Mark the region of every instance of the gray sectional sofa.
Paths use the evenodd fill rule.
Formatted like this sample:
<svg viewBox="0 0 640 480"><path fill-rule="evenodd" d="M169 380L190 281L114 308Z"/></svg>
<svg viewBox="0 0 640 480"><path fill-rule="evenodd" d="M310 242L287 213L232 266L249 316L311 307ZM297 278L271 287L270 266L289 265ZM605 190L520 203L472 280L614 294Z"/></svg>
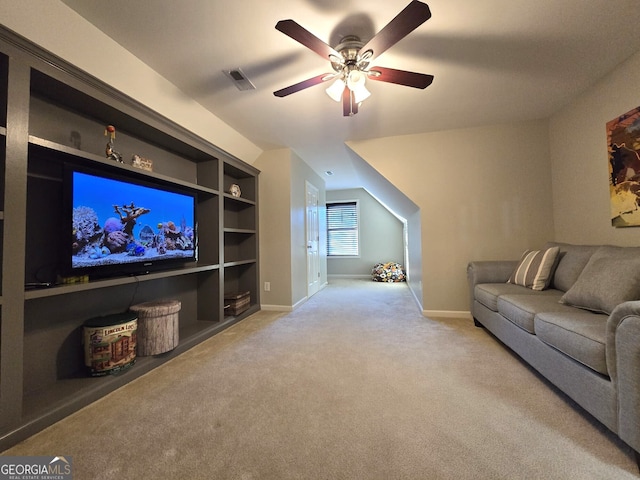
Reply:
<svg viewBox="0 0 640 480"><path fill-rule="evenodd" d="M550 381L633 448L640 468L640 356L640 248L628 247L574 245L551 242L536 253L538 262L543 254L553 257L552 264L547 260L548 276L545 280L543 269L524 255L520 261L481 261L469 263L467 273L471 297L471 311L476 325L484 327ZM516 269L524 272L517 278Z"/></svg>

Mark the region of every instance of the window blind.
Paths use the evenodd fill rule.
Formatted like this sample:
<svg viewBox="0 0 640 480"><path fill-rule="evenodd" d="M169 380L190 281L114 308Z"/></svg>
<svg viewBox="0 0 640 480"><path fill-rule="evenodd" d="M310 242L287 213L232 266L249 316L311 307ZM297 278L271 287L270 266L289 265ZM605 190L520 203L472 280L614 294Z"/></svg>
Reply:
<svg viewBox="0 0 640 480"><path fill-rule="evenodd" d="M327 203L326 207L327 213L327 252L328 256L355 256L359 255L358 223L358 210L357 201L343 202Z"/></svg>

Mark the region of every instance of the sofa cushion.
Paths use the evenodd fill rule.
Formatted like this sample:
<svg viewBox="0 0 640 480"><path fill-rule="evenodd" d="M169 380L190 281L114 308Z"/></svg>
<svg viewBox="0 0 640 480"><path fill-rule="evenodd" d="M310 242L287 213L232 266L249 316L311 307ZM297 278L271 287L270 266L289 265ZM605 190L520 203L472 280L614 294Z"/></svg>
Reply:
<svg viewBox="0 0 640 480"><path fill-rule="evenodd" d="M547 312L539 313L535 318L534 323L535 333L540 340L603 375L608 375L606 360L606 333L607 315L573 309L573 312Z"/></svg>
<svg viewBox="0 0 640 480"><path fill-rule="evenodd" d="M474 290L474 298L480 303L493 311L498 312L497 300L501 295L510 294L530 295L547 294L548 290L543 292L535 291L518 285L506 283L485 283L475 285Z"/></svg>
<svg viewBox="0 0 640 480"><path fill-rule="evenodd" d="M530 333L534 333L534 318L536 313L544 311L551 311L549 312L572 310L576 311L576 309L558 303L562 293L555 290L547 290L538 295L517 295L509 294L500 296L497 301L498 312L511 322Z"/></svg>
<svg viewBox="0 0 640 480"><path fill-rule="evenodd" d="M507 282L536 290L543 290L547 288L550 282L559 252L559 247L556 246L542 250L526 250L523 254L518 264Z"/></svg>
<svg viewBox="0 0 640 480"><path fill-rule="evenodd" d="M585 309L610 314L618 304L631 300L640 300L640 247L624 247L602 246L593 254L576 282L562 297L563 303Z"/></svg>
<svg viewBox="0 0 640 480"><path fill-rule="evenodd" d="M546 249L557 245L560 249L557 265L551 283L551 287L565 292L569 290L577 280L586 265L593 254L600 247L596 245L576 245L554 242L549 242L545 245Z"/></svg>

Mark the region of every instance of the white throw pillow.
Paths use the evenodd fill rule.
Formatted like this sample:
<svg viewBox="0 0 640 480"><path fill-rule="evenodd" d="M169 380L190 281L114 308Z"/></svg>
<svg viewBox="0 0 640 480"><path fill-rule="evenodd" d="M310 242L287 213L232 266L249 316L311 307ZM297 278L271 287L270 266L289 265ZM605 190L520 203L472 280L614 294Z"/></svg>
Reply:
<svg viewBox="0 0 640 480"><path fill-rule="evenodd" d="M553 247L543 250L526 250L523 254L517 266L508 281L508 283L519 285L535 290L544 290L549 286L554 270L556 266L559 253L559 247Z"/></svg>

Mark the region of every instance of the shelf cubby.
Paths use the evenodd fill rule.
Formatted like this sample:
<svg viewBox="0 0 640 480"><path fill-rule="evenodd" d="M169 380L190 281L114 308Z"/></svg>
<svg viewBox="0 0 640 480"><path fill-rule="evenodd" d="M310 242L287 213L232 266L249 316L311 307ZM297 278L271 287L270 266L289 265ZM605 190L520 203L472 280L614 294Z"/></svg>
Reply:
<svg viewBox="0 0 640 480"><path fill-rule="evenodd" d="M230 188L233 183L239 186L241 190L241 196L239 198L255 202L257 198L257 185L255 175L243 168L242 167L229 164L224 164L223 171L223 191L230 194Z"/></svg>
<svg viewBox="0 0 640 480"><path fill-rule="evenodd" d="M224 229L235 229L256 230L256 214L255 203L244 201L224 195Z"/></svg>
<svg viewBox="0 0 640 480"><path fill-rule="evenodd" d="M247 261L256 261L256 255L257 249L255 232L247 232L225 231L224 236L224 254L225 266L230 262Z"/></svg>
<svg viewBox="0 0 640 480"><path fill-rule="evenodd" d="M235 262L225 266L224 273L224 293L231 293L250 292L250 309L255 309L259 308L258 286L258 264L254 261L247 261L243 262Z"/></svg>

